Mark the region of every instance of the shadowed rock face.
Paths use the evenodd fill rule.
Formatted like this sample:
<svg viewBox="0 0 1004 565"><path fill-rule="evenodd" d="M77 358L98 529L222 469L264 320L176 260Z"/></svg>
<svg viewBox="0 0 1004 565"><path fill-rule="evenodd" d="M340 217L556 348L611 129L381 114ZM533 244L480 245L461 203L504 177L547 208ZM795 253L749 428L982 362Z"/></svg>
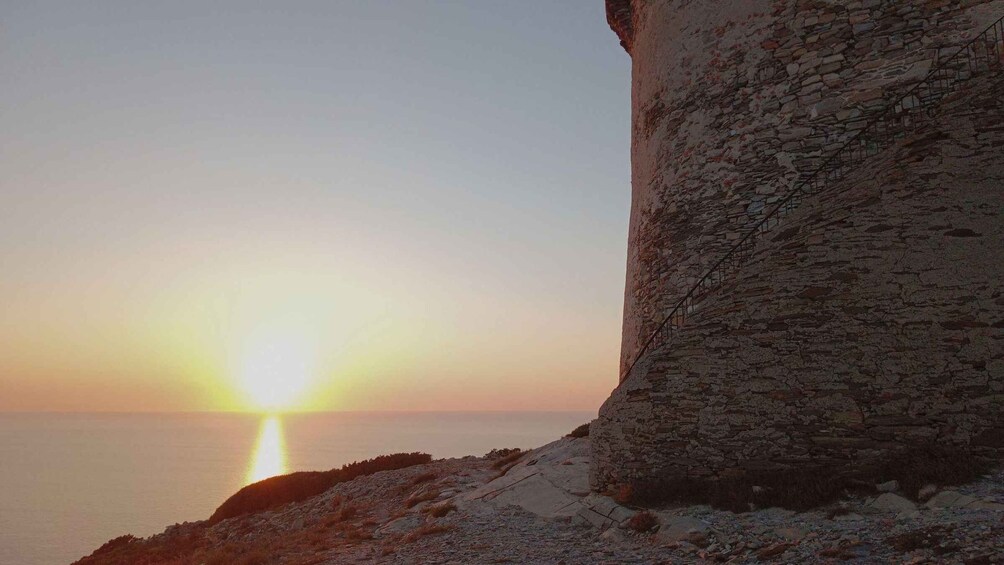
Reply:
<svg viewBox="0 0 1004 565"><path fill-rule="evenodd" d="M1004 207L1004 114L997 84L977 78L910 128L909 135L804 201L758 244L753 258L706 298L672 339L650 350L604 405L593 427L593 488L663 476L719 477L757 470L824 464L846 471L915 445L946 444L981 452L1004 446L1004 296L997 282L1004 273L1002 214ZM632 200L621 368L626 370L657 325L703 273L729 250L791 187L942 60L1004 13L1004 2L939 3L883 0L859 3L809 3L786 0L712 3L676 0L610 1L607 16L633 58Z"/></svg>
<svg viewBox="0 0 1004 565"><path fill-rule="evenodd" d="M630 54L633 40L633 29L631 0L606 0L606 11L608 23L621 40L621 44Z"/></svg>

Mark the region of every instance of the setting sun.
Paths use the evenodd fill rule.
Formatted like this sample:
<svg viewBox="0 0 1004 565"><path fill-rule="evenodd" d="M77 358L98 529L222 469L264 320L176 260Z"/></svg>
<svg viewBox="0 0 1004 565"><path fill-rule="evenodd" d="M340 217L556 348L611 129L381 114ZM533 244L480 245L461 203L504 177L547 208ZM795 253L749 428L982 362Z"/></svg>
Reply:
<svg viewBox="0 0 1004 565"><path fill-rule="evenodd" d="M314 379L314 354L303 341L290 336L284 336L263 341L251 348L245 354L239 378L240 385L249 402L257 409L268 411L288 410L294 408L303 398Z"/></svg>

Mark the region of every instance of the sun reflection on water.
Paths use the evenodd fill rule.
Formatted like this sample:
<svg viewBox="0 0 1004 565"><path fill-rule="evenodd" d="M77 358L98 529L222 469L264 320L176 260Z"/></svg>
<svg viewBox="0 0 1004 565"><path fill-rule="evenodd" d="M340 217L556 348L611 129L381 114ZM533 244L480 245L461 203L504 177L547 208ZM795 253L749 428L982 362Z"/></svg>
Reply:
<svg viewBox="0 0 1004 565"><path fill-rule="evenodd" d="M264 479L288 473L288 458L285 444L283 427L281 419L276 416L269 416L262 420L253 455L250 461L246 478L247 485Z"/></svg>

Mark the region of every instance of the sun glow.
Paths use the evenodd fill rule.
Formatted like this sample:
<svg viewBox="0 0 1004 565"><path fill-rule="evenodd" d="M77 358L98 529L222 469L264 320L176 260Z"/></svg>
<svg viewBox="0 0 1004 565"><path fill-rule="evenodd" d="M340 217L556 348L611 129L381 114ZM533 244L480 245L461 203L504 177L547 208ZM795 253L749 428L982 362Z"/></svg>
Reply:
<svg viewBox="0 0 1004 565"><path fill-rule="evenodd" d="M254 452L250 461L246 478L246 484L251 484L272 477L288 473L288 461L281 419L275 416L269 416L264 419L261 424Z"/></svg>
<svg viewBox="0 0 1004 565"><path fill-rule="evenodd" d="M291 336L282 336L260 341L246 352L240 374L240 384L251 403L257 408L266 411L289 410L301 401L314 380L313 352L305 344L305 340L297 339Z"/></svg>

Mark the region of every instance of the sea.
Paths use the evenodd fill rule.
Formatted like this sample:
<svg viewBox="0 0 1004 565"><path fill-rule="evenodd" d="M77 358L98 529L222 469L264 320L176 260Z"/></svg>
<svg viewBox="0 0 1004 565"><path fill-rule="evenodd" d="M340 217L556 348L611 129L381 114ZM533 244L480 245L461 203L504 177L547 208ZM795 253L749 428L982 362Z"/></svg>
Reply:
<svg viewBox="0 0 1004 565"><path fill-rule="evenodd" d="M494 448L534 448L554 440L595 417L595 412L337 412L262 416L230 413L106 414L0 413L0 565L45 565L70 563L88 554L108 540L128 533L142 538L162 531L171 524L207 519L223 501L246 484L273 475L306 470L325 470L383 454L420 451L440 458L482 455Z"/></svg>

